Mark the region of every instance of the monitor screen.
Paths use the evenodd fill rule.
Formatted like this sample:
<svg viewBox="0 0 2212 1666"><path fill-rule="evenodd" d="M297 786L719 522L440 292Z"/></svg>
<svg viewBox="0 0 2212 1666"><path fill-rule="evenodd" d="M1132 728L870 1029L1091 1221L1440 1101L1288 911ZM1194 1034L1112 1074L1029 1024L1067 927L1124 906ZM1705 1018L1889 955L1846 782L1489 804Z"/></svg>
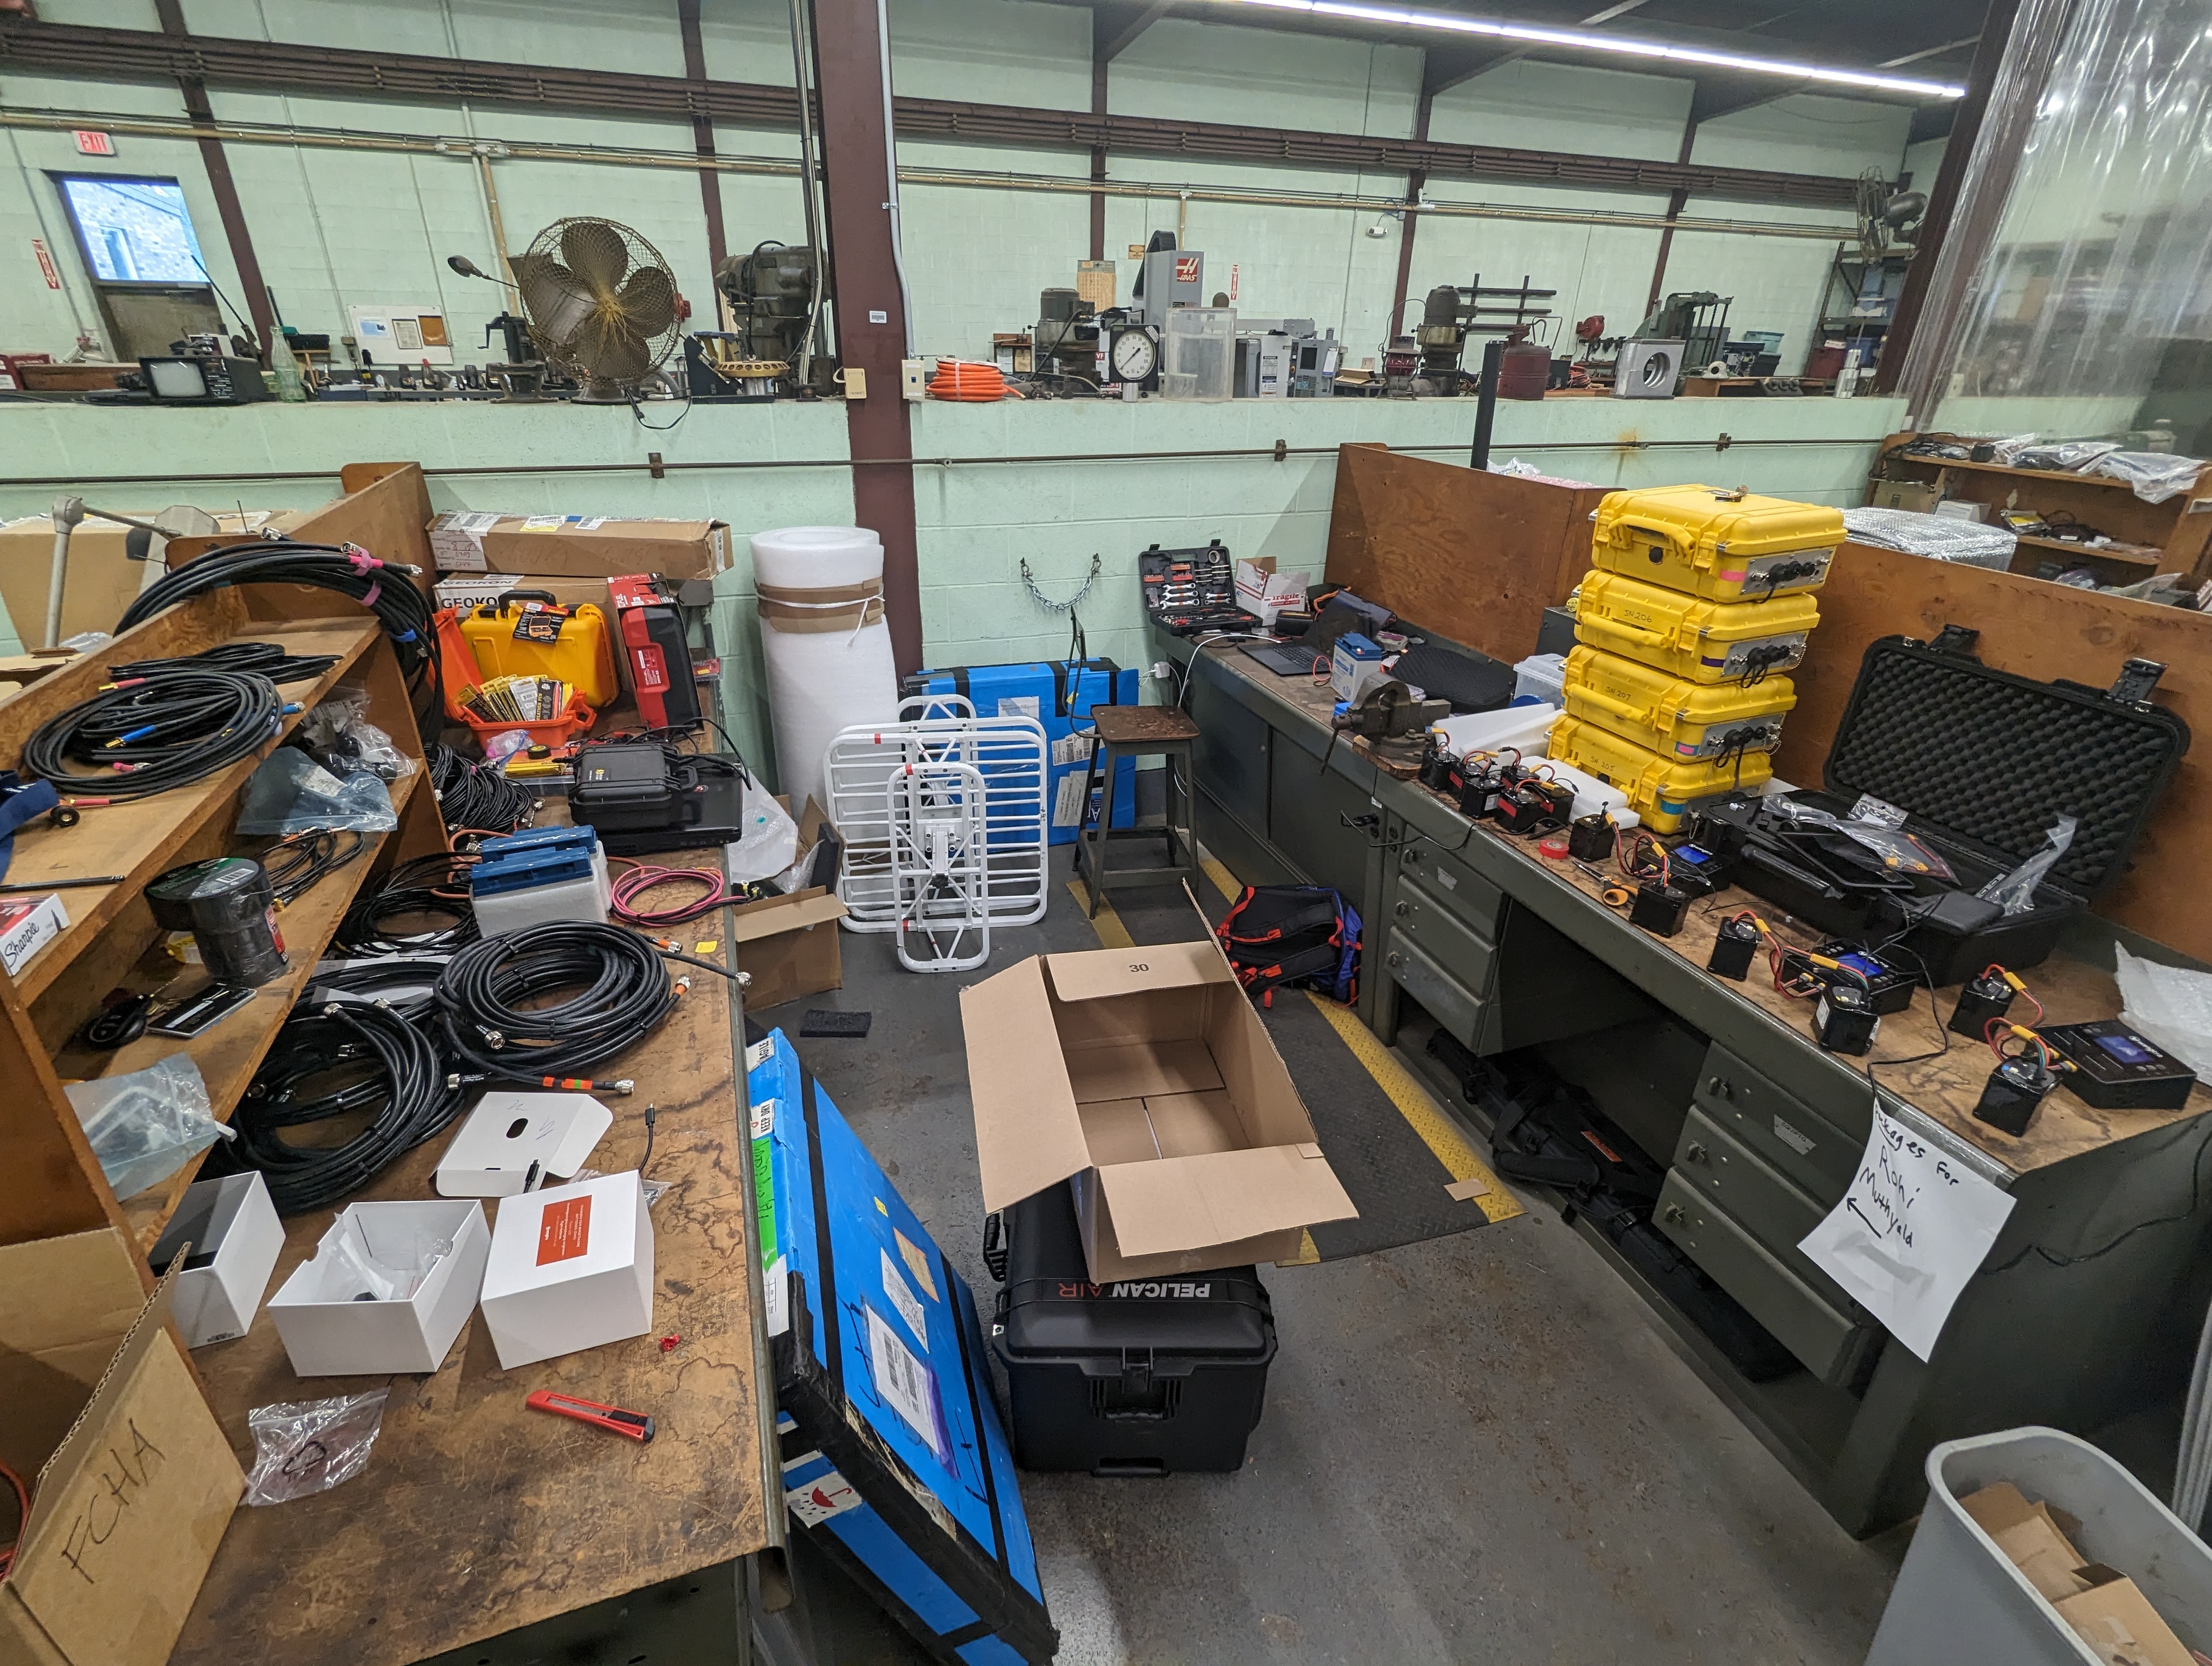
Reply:
<svg viewBox="0 0 2212 1666"><path fill-rule="evenodd" d="M188 359L149 359L145 365L152 393L156 399L195 400L207 398L207 389L202 367Z"/></svg>
<svg viewBox="0 0 2212 1666"><path fill-rule="evenodd" d="M58 181L81 233L83 247L95 280L106 283L204 284L209 278L180 186L174 181L95 175L73 175Z"/></svg>

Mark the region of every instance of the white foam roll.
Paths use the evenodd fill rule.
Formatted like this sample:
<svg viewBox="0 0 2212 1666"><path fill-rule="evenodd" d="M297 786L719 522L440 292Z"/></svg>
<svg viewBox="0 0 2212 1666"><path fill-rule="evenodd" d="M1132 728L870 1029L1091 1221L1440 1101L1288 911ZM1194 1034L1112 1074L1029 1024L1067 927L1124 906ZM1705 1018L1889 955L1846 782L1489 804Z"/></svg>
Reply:
<svg viewBox="0 0 2212 1666"><path fill-rule="evenodd" d="M760 625L781 784L796 814L808 796L822 796L823 754L832 737L848 726L896 721L899 683L881 593L884 556L880 538L870 529L848 526L801 526L756 533L750 538L761 606Z"/></svg>

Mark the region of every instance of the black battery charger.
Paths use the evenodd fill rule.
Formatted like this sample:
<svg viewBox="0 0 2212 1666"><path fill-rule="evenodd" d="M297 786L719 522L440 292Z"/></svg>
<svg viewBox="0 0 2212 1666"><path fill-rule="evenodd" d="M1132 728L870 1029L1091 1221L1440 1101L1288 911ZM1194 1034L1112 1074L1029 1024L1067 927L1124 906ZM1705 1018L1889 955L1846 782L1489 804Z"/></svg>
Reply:
<svg viewBox="0 0 2212 1666"><path fill-rule="evenodd" d="M2040 1027L2036 1033L2073 1068L2065 1076L2065 1085L2086 1103L2100 1110L2173 1110L2184 1107L2197 1079L2188 1065L2163 1050L2120 1019L2112 1018L2073 1025Z"/></svg>

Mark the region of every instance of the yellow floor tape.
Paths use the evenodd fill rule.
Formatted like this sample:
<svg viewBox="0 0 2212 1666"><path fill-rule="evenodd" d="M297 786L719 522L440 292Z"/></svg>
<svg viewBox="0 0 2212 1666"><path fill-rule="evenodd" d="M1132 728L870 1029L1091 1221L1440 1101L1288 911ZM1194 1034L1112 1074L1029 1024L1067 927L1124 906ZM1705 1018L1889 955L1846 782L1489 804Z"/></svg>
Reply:
<svg viewBox="0 0 2212 1666"><path fill-rule="evenodd" d="M1134 946L1133 938L1106 897L1102 895L1097 915L1091 921L1103 948L1125 949ZM1090 893L1081 879L1071 879L1067 884L1068 890L1076 901L1079 909L1088 910Z"/></svg>
<svg viewBox="0 0 2212 1666"><path fill-rule="evenodd" d="M1525 1213L1425 1089L1358 1018L1354 1012L1308 991L1308 996L1455 1183L1471 1183L1484 1189L1474 1200L1492 1224ZM1234 901L1243 887L1221 861L1210 855L1201 858L1202 869L1224 899ZM1133 945L1125 927L1103 900L1097 925L1102 942L1111 948ZM1309 1233L1304 1241L1300 1256L1287 1264L1308 1264L1319 1259ZM1071 882L1071 889L1087 907L1087 893L1079 883Z"/></svg>

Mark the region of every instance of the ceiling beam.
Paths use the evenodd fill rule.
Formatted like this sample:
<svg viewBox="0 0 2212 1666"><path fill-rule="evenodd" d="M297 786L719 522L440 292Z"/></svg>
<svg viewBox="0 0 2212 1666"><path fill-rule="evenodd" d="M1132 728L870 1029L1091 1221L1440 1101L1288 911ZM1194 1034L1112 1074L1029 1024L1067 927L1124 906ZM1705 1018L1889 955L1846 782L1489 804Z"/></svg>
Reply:
<svg viewBox="0 0 2212 1666"><path fill-rule="evenodd" d="M734 127L791 131L798 125L798 95L788 87L266 42L15 21L0 12L0 72L69 76L100 82L167 82L188 74L216 85L273 88L444 105L459 100L685 120L702 111ZM1705 198L1806 206L1849 207L1857 199L1853 179L1699 165L1529 148L1480 145L897 96L895 122L902 136L1060 152L1100 149L1340 172L1407 173L1662 195L1682 189Z"/></svg>
<svg viewBox="0 0 2212 1666"><path fill-rule="evenodd" d="M1528 49L1520 46L1493 48L1450 46L1429 48L1424 51L1422 96L1432 100L1436 95L1493 70L1526 57Z"/></svg>
<svg viewBox="0 0 2212 1666"><path fill-rule="evenodd" d="M1140 36L1170 11L1176 0L1152 0L1140 7L1094 7L1094 64L1112 62L1127 50Z"/></svg>
<svg viewBox="0 0 2212 1666"><path fill-rule="evenodd" d="M1722 118L1751 110L1811 88L1814 84L1766 76L1716 74L1699 75L1694 84L1690 118L1692 125L1702 125Z"/></svg>

